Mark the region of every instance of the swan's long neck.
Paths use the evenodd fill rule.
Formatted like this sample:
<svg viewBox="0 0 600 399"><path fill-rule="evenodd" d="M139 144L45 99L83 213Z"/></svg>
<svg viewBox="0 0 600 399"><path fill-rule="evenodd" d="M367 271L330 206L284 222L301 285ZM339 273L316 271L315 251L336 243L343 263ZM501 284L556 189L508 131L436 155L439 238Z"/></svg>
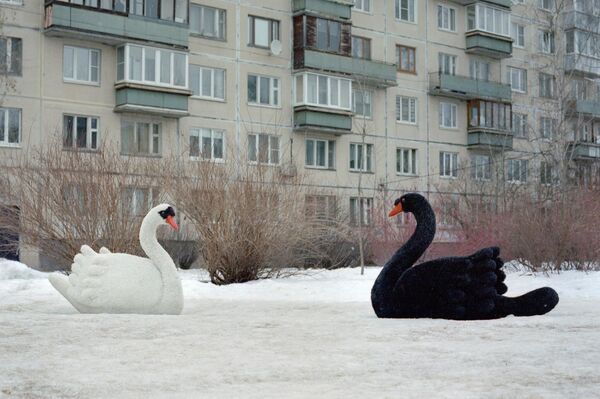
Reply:
<svg viewBox="0 0 600 399"><path fill-rule="evenodd" d="M413 212L417 225L414 232L408 241L396 251L389 261L385 265L376 280L371 293L372 304L376 314L380 317L394 317L395 307L395 303L393 289L400 276L419 259L432 242L435 235L436 227L435 215L431 207L425 199L419 204L418 209Z"/></svg>
<svg viewBox="0 0 600 399"><path fill-rule="evenodd" d="M156 234L157 225L149 218L147 216L143 221L140 229L139 238L141 246L144 251L163 275L164 277L165 272L172 272L176 271L175 264L170 256L159 243Z"/></svg>

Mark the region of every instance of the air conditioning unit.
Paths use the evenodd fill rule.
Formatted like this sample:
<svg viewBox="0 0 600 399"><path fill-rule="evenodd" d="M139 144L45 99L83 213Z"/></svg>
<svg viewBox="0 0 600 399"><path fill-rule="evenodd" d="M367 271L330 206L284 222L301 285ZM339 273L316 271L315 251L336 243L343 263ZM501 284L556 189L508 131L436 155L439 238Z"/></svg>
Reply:
<svg viewBox="0 0 600 399"><path fill-rule="evenodd" d="M297 175L297 169L295 165L290 163L285 163L280 166L280 171L281 175L289 177L293 177Z"/></svg>

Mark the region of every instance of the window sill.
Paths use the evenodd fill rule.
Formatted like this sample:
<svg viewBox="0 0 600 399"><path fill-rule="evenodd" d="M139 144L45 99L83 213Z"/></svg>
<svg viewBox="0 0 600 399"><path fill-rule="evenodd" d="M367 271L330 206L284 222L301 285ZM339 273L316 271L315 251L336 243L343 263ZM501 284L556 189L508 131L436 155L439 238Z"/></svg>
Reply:
<svg viewBox="0 0 600 399"><path fill-rule="evenodd" d="M336 168L321 167L315 166L305 165L305 167L306 169L324 171L331 171L335 172L336 170Z"/></svg>
<svg viewBox="0 0 600 399"><path fill-rule="evenodd" d="M514 89L511 89L511 92L521 94L525 94L526 96L527 92L528 91L523 91Z"/></svg>
<svg viewBox="0 0 600 399"><path fill-rule="evenodd" d="M247 103L248 106L255 107L263 108L278 109L282 109L282 106L280 105L270 105L255 103Z"/></svg>
<svg viewBox="0 0 600 399"><path fill-rule="evenodd" d="M102 83L98 82L93 82L81 81L75 80L63 79L63 83L69 84L73 84L91 86L100 87Z"/></svg>
<svg viewBox="0 0 600 399"><path fill-rule="evenodd" d="M414 25L418 25L418 23L416 21L417 18L415 14L415 21L411 21L405 20L398 18L396 18L394 19L398 22L410 24Z"/></svg>
<svg viewBox="0 0 600 399"><path fill-rule="evenodd" d="M84 153L99 153L98 149L77 148L72 148L63 146L63 151L73 152Z"/></svg>
<svg viewBox="0 0 600 399"><path fill-rule="evenodd" d="M191 32L191 30L189 36L196 38L214 41L223 42L227 42L227 38L226 37L222 38L214 37L210 36L206 36L196 32Z"/></svg>
<svg viewBox="0 0 600 399"><path fill-rule="evenodd" d="M351 173L360 174L366 174L373 175L376 173L373 171L364 171L349 169L350 174Z"/></svg>
<svg viewBox="0 0 600 399"><path fill-rule="evenodd" d="M247 162L251 165L260 166L274 167L278 167L281 165L278 163L269 163L253 161L249 161Z"/></svg>
<svg viewBox="0 0 600 399"><path fill-rule="evenodd" d="M457 34L457 31L455 30L453 30L441 28L438 27L438 31L440 31L446 33Z"/></svg>
<svg viewBox="0 0 600 399"><path fill-rule="evenodd" d="M221 103L226 103L226 101L225 99L213 98L211 97L195 96L192 95L190 98L192 99L206 101Z"/></svg>
<svg viewBox="0 0 600 399"><path fill-rule="evenodd" d="M459 177L451 176L440 176L439 175L440 179L449 180L455 180Z"/></svg>
<svg viewBox="0 0 600 399"><path fill-rule="evenodd" d="M125 153L121 152L120 155L125 156L137 157L148 158L162 158L162 155L160 154L153 154L133 153Z"/></svg>
<svg viewBox="0 0 600 399"><path fill-rule="evenodd" d="M354 114L354 118L360 119L368 121L372 121L373 119L372 115L371 117L370 117L357 114Z"/></svg>
<svg viewBox="0 0 600 399"><path fill-rule="evenodd" d="M409 122L396 120L396 124L405 125L413 126L417 126L419 125L415 122Z"/></svg>
<svg viewBox="0 0 600 399"><path fill-rule="evenodd" d="M218 159L211 159L199 157L190 156L189 159L190 161L199 162L210 162L219 164L223 164L225 163L225 159L220 158Z"/></svg>
<svg viewBox="0 0 600 399"><path fill-rule="evenodd" d="M15 144L7 143L0 143L0 148L5 148L20 149L22 148L20 143L13 143Z"/></svg>
<svg viewBox="0 0 600 399"><path fill-rule="evenodd" d="M417 175L417 173L406 173L396 172L396 175L399 176L416 177Z"/></svg>
<svg viewBox="0 0 600 399"><path fill-rule="evenodd" d="M439 126L440 129L445 130L453 131L457 131L459 130L458 127L453 127Z"/></svg>

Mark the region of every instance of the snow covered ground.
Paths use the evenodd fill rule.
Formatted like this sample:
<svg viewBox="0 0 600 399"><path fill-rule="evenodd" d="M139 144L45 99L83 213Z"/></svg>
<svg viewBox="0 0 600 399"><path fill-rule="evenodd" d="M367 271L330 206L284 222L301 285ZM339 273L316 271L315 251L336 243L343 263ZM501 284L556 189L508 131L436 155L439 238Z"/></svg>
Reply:
<svg viewBox="0 0 600 399"><path fill-rule="evenodd" d="M547 316L478 322L459 322L440 320L377 320L370 306L370 288L379 268L368 269L364 277L357 269L315 272L308 275L222 287L200 282L198 272L183 272L186 305L182 316L80 315L49 285L46 274L27 269L21 264L0 260L0 397L49 398L119 398L123 397L216 398L314 398L599 398L600 390L600 273L569 272L550 277L510 273L507 280L511 295L548 284L558 290L562 302Z"/></svg>

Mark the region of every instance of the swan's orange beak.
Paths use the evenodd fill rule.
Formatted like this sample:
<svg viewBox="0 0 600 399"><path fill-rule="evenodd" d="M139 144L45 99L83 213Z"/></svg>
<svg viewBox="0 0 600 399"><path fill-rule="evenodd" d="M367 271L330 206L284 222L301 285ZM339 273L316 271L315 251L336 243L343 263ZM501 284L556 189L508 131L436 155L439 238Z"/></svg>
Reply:
<svg viewBox="0 0 600 399"><path fill-rule="evenodd" d="M178 225L173 216L168 216L165 220L174 230L178 230Z"/></svg>
<svg viewBox="0 0 600 399"><path fill-rule="evenodd" d="M403 212L402 204L400 203L399 203L390 211L389 216L390 217L392 217L402 212Z"/></svg>

